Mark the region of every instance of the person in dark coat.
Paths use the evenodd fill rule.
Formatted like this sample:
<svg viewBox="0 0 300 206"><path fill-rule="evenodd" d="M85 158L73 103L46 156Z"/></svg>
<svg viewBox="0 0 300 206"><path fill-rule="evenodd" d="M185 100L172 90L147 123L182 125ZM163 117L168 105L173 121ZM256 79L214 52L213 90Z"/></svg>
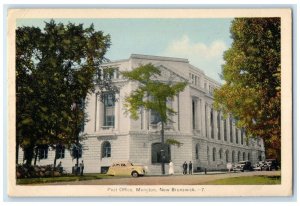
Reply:
<svg viewBox="0 0 300 206"><path fill-rule="evenodd" d="M191 160L188 165L189 169L189 174L191 174L192 176L193 166Z"/></svg>
<svg viewBox="0 0 300 206"><path fill-rule="evenodd" d="M83 176L84 167L84 163L82 159L82 162L80 164L80 175Z"/></svg>
<svg viewBox="0 0 300 206"><path fill-rule="evenodd" d="M186 160L183 164L183 173L184 175L187 174L187 166L188 166L186 162Z"/></svg>

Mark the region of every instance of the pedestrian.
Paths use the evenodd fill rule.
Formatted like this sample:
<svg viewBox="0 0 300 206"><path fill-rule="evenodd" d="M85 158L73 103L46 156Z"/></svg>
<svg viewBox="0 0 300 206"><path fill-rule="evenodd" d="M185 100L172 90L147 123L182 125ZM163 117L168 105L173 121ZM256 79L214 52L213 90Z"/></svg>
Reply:
<svg viewBox="0 0 300 206"><path fill-rule="evenodd" d="M57 166L58 171L61 173L63 172L62 162L60 161L58 165Z"/></svg>
<svg viewBox="0 0 300 206"><path fill-rule="evenodd" d="M189 165L189 174L192 175L193 166L191 161L190 160L188 167Z"/></svg>
<svg viewBox="0 0 300 206"><path fill-rule="evenodd" d="M74 167L74 173L77 177L78 173L78 167L79 169L77 162Z"/></svg>
<svg viewBox="0 0 300 206"><path fill-rule="evenodd" d="M82 159L82 162L80 164L80 175L83 176L84 167L84 163Z"/></svg>
<svg viewBox="0 0 300 206"><path fill-rule="evenodd" d="M169 168L169 175L173 175L174 173L174 165L172 161L170 159Z"/></svg>
<svg viewBox="0 0 300 206"><path fill-rule="evenodd" d="M183 164L183 173L184 175L187 174L187 165L186 160Z"/></svg>

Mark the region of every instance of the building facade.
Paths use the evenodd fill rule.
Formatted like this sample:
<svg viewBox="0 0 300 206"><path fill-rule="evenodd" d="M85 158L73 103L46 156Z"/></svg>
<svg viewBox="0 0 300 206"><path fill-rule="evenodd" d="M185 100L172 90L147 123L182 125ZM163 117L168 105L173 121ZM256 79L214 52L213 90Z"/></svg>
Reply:
<svg viewBox="0 0 300 206"><path fill-rule="evenodd" d="M226 117L219 111L213 110L213 89L220 87L221 84L206 76L203 71L191 65L187 59L132 54L129 59L111 62L102 65L103 71L108 67L116 68L112 78L114 83L120 90L116 97L118 101L113 101L111 94L104 95L104 99L101 101L97 90L87 98L87 113L89 121L85 124L84 133L87 137L82 143L83 149L80 161L84 159L85 171L94 173L105 172L110 165L117 161L129 161L147 166L149 174L159 174L161 170L162 152L163 148L166 162L170 160L174 163L175 173L181 173L183 161L192 161L194 171L213 170L220 170L225 169L228 162L236 162L244 160L248 160L254 163L265 158L265 151L262 139L258 138L246 138L244 130L236 127L234 119L230 115ZM150 63L161 69L162 74L159 80L164 81L178 81L189 80L189 85L181 93L168 103L178 114L171 116L171 120L166 126L165 139L171 138L180 142L181 146L171 145L161 148L160 141L160 123L158 115L154 112L141 109L139 119L135 120L131 119L124 109L124 98L139 86L135 83L127 81L122 78L120 71L129 71L139 66ZM64 149L60 149L60 157L57 161L61 161L64 169L70 172L77 160L71 158L70 152ZM52 164L54 159L55 151L50 151L46 148L41 154L37 164ZM22 152L20 152L19 160L22 160ZM165 170L168 171L168 163Z"/></svg>

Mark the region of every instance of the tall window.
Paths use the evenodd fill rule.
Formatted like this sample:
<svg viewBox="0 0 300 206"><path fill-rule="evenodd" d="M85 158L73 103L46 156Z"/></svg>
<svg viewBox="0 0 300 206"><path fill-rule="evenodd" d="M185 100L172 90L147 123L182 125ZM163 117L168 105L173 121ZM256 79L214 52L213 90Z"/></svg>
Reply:
<svg viewBox="0 0 300 206"><path fill-rule="evenodd" d="M224 141L227 141L227 122L225 118L224 121Z"/></svg>
<svg viewBox="0 0 300 206"><path fill-rule="evenodd" d="M244 142L244 128L242 128L241 131L241 143L243 146Z"/></svg>
<svg viewBox="0 0 300 206"><path fill-rule="evenodd" d="M236 162L235 161L235 151L232 151L232 163Z"/></svg>
<svg viewBox="0 0 300 206"><path fill-rule="evenodd" d="M217 124L218 134L217 134L218 136L218 140L222 139L221 138L220 130L220 126L221 118L220 111L218 111L217 118Z"/></svg>
<svg viewBox="0 0 300 206"><path fill-rule="evenodd" d="M199 151L200 145L198 144L197 143L195 148L196 154L196 159L199 159Z"/></svg>
<svg viewBox="0 0 300 206"><path fill-rule="evenodd" d="M241 153L242 152L238 151L238 162L241 161Z"/></svg>
<svg viewBox="0 0 300 206"><path fill-rule="evenodd" d="M38 152L39 159L47 159L48 157L48 145L41 145L40 147L39 145Z"/></svg>
<svg viewBox="0 0 300 206"><path fill-rule="evenodd" d="M162 145L161 143L153 143L152 146L152 163L161 163L163 160L165 163L169 163L171 158L171 156L170 145L166 144Z"/></svg>
<svg viewBox="0 0 300 206"><path fill-rule="evenodd" d="M106 93L108 94L104 94L104 126L113 127L114 127L115 120L115 116L114 112L115 108L115 98L114 94L110 93Z"/></svg>
<svg viewBox="0 0 300 206"><path fill-rule="evenodd" d="M223 154L222 156L223 150L221 148L219 151L219 159L222 160L223 156Z"/></svg>
<svg viewBox="0 0 300 206"><path fill-rule="evenodd" d="M209 163L210 159L210 154L209 156L210 151L208 145L207 147L207 160Z"/></svg>
<svg viewBox="0 0 300 206"><path fill-rule="evenodd" d="M81 158L82 156L82 145L80 144L78 145L73 145L72 150L72 157L74 158L78 158L76 157Z"/></svg>
<svg viewBox="0 0 300 206"><path fill-rule="evenodd" d="M213 114L213 110L212 108L210 113L211 121L211 138L214 138L214 121Z"/></svg>
<svg viewBox="0 0 300 206"><path fill-rule="evenodd" d="M243 153L243 161L247 160L246 159L246 155L244 151Z"/></svg>
<svg viewBox="0 0 300 206"><path fill-rule="evenodd" d="M159 113L154 110L151 110L150 123L151 124L157 124L162 121L161 120Z"/></svg>
<svg viewBox="0 0 300 206"><path fill-rule="evenodd" d="M110 142L106 141L104 143L103 141L102 148L102 158L107 158L111 157L111 146Z"/></svg>
<svg viewBox="0 0 300 206"><path fill-rule="evenodd" d="M249 151L248 156L248 161L251 161L251 156Z"/></svg>
<svg viewBox="0 0 300 206"><path fill-rule="evenodd" d="M233 125L232 120L233 122L231 115L230 118L230 129L229 127L230 131L230 142L232 143L233 142L233 138L232 125Z"/></svg>
<svg viewBox="0 0 300 206"><path fill-rule="evenodd" d="M216 148L213 148L213 161L216 161Z"/></svg>
<svg viewBox="0 0 300 206"><path fill-rule="evenodd" d="M197 129L196 128L196 103L194 99L192 99L192 122L193 130Z"/></svg>
<svg viewBox="0 0 300 206"><path fill-rule="evenodd" d="M229 152L230 151L226 150L225 155L226 162L229 162Z"/></svg>
<svg viewBox="0 0 300 206"><path fill-rule="evenodd" d="M236 127L235 131L236 129L236 144L239 144L239 140L238 129Z"/></svg>
<svg viewBox="0 0 300 206"><path fill-rule="evenodd" d="M207 113L207 104L205 104L205 125L206 137L208 137L208 127L207 118L208 120Z"/></svg>
<svg viewBox="0 0 300 206"><path fill-rule="evenodd" d="M65 146L61 145L57 145L56 148L56 155L57 159L61 159L65 158Z"/></svg>

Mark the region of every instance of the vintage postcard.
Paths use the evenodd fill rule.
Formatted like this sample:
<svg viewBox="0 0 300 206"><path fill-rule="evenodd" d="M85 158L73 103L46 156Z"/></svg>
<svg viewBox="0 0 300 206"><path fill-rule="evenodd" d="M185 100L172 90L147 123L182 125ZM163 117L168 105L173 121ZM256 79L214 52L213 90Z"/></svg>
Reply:
<svg viewBox="0 0 300 206"><path fill-rule="evenodd" d="M292 17L290 9L265 9L9 9L7 23L9 91L8 146L7 151L9 175L8 194L12 197L64 196L163 197L281 196L292 195L292 47Z"/></svg>

